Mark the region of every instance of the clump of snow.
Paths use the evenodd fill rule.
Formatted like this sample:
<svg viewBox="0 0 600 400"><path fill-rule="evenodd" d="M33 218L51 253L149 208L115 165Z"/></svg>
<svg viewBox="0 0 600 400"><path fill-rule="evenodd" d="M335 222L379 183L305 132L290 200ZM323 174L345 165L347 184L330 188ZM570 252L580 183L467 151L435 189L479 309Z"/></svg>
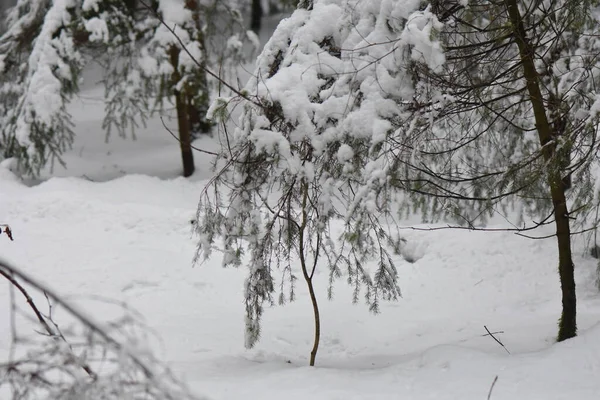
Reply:
<svg viewBox="0 0 600 400"><path fill-rule="evenodd" d="M108 42L109 38L109 34L107 25L105 19L95 17L85 21L85 26L86 30L90 32L90 37L88 38L92 41L97 41Z"/></svg>
<svg viewBox="0 0 600 400"><path fill-rule="evenodd" d="M254 49L259 49L261 45L260 42L258 35L256 35L256 33L250 30L246 30L246 35L250 41Z"/></svg>
<svg viewBox="0 0 600 400"><path fill-rule="evenodd" d="M186 68L192 70L198 68L197 62L198 64L203 58L203 52L201 49L200 44L196 41L192 41L186 45L186 51L181 51L179 55L179 66L184 69Z"/></svg>
<svg viewBox="0 0 600 400"><path fill-rule="evenodd" d="M411 55L414 60L425 63L435 72L439 71L445 60L445 56L439 42L432 40L433 32L441 30L444 25L438 21L436 16L427 9L427 10L413 14L408 20L406 28L403 34L403 39L408 44L412 46Z"/></svg>
<svg viewBox="0 0 600 400"><path fill-rule="evenodd" d="M342 144L338 150L337 155L338 160L342 163L345 162L349 161L354 157L354 153L353 148L346 144Z"/></svg>
<svg viewBox="0 0 600 400"><path fill-rule="evenodd" d="M84 0L82 6L82 10L86 12L93 11L91 10L98 12L99 10L99 5L102 0Z"/></svg>
<svg viewBox="0 0 600 400"><path fill-rule="evenodd" d="M172 27L175 25L184 25L189 22L192 18L192 14L190 10L185 7L185 3L180 0L158 0L158 9L161 14L166 24Z"/></svg>

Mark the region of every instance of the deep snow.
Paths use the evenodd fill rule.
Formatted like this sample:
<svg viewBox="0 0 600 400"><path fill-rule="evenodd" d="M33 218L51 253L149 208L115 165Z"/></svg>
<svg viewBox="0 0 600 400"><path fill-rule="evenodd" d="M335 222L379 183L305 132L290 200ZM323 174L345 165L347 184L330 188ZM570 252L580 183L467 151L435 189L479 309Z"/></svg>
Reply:
<svg viewBox="0 0 600 400"><path fill-rule="evenodd" d="M337 284L334 301L325 300L326 271L321 270L317 285L322 308L323 336L316 368L306 367L312 332L311 309L301 281L296 303L266 310L261 341L251 352L243 349L243 281L246 271L221 268L217 252L207 264L191 268L195 245L189 229L207 171L207 161L198 156L198 179L167 179L131 174L101 183L75 177L53 178L31 188L15 180L4 170L0 182L0 220L12 226L16 241L12 242L1 236L2 255L67 295L99 295L125 300L142 313L164 341L156 350L196 391L215 399L279 398L294 399L484 399L495 376L499 376L492 399L597 399L600 392L600 297L594 285L595 261L582 256L584 244L577 242L577 272L580 337L560 344L553 343L561 303L553 240L530 240L508 233L489 233L462 231L405 231L416 263L399 262L400 285L404 296L399 302L384 305L380 316L370 316L365 305L351 305L351 294L342 281ZM133 144L112 140L114 163L167 177L177 171L176 145L161 137L163 128L157 122ZM75 167L65 172L109 179L117 169L103 170L105 145L98 141L96 115L83 107L78 115L78 144L66 158ZM505 331L498 335L511 355L485 334L484 325L494 331ZM6 303L7 287L1 286L2 306L0 320L8 321ZM77 146L88 150L81 156ZM87 312L99 319L93 308Z"/></svg>

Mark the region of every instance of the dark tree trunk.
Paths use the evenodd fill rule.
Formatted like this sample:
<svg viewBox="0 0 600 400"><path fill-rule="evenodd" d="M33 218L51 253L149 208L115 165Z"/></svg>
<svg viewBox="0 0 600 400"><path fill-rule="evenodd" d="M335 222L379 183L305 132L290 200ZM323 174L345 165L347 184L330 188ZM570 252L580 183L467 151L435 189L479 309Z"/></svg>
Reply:
<svg viewBox="0 0 600 400"><path fill-rule="evenodd" d="M189 117L189 108L185 94L175 89L174 94L176 106L178 126L180 147L183 166L183 177L190 177L194 172L195 168L191 143L192 140ZM180 50L174 46L170 48L170 61L174 68L174 70L171 84L172 84L174 88L181 78L178 69L178 59Z"/></svg>
<svg viewBox="0 0 600 400"><path fill-rule="evenodd" d="M563 192L557 203L554 195L553 197L557 230L557 237L559 253L559 271L562 294L562 314L559 323L559 331L557 340L562 341L574 337L577 333L576 310L576 287L574 275L574 264L572 260L570 227L569 220L568 211L564 194Z"/></svg>
<svg viewBox="0 0 600 400"><path fill-rule="evenodd" d="M258 34L261 28L262 23L263 11L262 7L261 0L252 0L251 9L251 30Z"/></svg>
<svg viewBox="0 0 600 400"><path fill-rule="evenodd" d="M176 104L180 146L183 166L183 177L189 177L194 173L195 168L191 144L191 133L190 124L188 118L188 109L185 97L181 92L175 90L175 96Z"/></svg>
<svg viewBox="0 0 600 400"><path fill-rule="evenodd" d="M555 166L564 164L564 160L556 159L556 141L552 141L556 132L553 131L546 112L544 101L540 87L539 76L533 59L535 52L527 38L522 18L518 8L517 0L505 0L507 11L512 24L513 34L518 45L527 88L534 113L538 135L544 159L549 163L548 180L554 211L559 258L559 272L562 294L562 312L559 324L558 342L576 336L577 331L576 318L576 291L574 275L574 266L572 258L570 224L565 192L565 187L562 182L562 171Z"/></svg>

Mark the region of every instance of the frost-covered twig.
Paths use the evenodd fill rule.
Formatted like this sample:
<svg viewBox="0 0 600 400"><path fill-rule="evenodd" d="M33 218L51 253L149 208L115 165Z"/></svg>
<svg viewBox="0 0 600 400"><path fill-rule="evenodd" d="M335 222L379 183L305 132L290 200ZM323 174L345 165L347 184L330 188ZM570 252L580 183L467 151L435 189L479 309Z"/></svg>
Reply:
<svg viewBox="0 0 600 400"><path fill-rule="evenodd" d="M52 321L51 318L46 318L41 312L26 289L9 273L4 270L4 266L0 263L0 274L12 285L19 290L26 300L28 305L35 315L36 318L40 324L44 329L49 337L55 339L64 341L68 346L68 343L63 334L58 330L58 326L53 322L54 328L51 327L48 320ZM81 363L81 368L94 380L97 378L96 373L92 370L90 366L85 363Z"/></svg>
<svg viewBox="0 0 600 400"><path fill-rule="evenodd" d="M100 323L93 320L49 287L8 262L0 260L0 274L22 293L35 316L34 321L29 318L30 314L23 310L19 314L27 319L15 318L14 314L19 309L13 306L12 324L19 324L25 332L17 336L17 329L13 326L13 347L10 358L5 362L0 362L0 389L8 390L14 399L25 400L42 398L55 399L108 399L115 400L145 398L153 400L191 400L196 398L174 377L172 373L147 351L138 348L135 332L144 332L145 328L128 314L108 322ZM59 305L69 325L67 331L60 331L52 313L52 305ZM35 304L31 290L45 296L50 306L48 315L44 315ZM36 332L35 325L42 326L44 332Z"/></svg>

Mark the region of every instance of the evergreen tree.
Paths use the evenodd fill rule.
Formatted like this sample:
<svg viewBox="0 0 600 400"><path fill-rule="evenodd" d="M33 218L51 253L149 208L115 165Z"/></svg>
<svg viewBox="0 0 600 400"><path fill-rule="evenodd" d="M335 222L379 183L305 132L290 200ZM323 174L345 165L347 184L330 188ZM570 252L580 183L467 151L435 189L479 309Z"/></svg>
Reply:
<svg viewBox="0 0 600 400"><path fill-rule="evenodd" d="M419 139L415 158L399 162L409 171L405 179L412 181L413 202L418 198L420 210L430 213L452 215L470 226L483 215L506 214L508 205L519 205L521 213L519 225L529 220L542 222L529 226L555 224L562 297L562 314L559 326L558 341L576 336L576 299L571 235L581 227L597 202L596 179L598 140L598 106L596 88L600 82L598 73L600 48L598 21L594 13L597 1L481 1L464 2L432 2L431 9L440 23L435 33L444 48L446 61L437 70L417 63L410 68L420 83L414 107L413 132Z"/></svg>
<svg viewBox="0 0 600 400"><path fill-rule="evenodd" d="M210 130L210 122L205 119L211 88L218 89L216 81L210 82L206 69L218 67L222 78L229 79L242 57L241 47L245 36L236 0L217 0L206 2L191 0L122 1L116 0L20 0L7 16L8 31L0 38L0 99L2 135L0 145L4 158L14 158L22 172L35 175L48 161L60 160L60 154L72 144L74 134L70 116L66 107L77 91L81 70L93 59L104 67L106 117L103 125L109 135L115 128L120 135L125 135L147 119L153 112L162 110L167 99L176 105L185 177L191 175L194 167L191 147L192 133Z"/></svg>
<svg viewBox="0 0 600 400"><path fill-rule="evenodd" d="M593 171L597 166L597 99L598 24L594 14L595 1L574 2L566 1L433 1L429 4L411 0L305 0L291 17L281 23L259 58L255 76L238 98L219 99L210 110L215 119L227 120L231 108L242 102L244 111L236 131L221 130L224 146L219 172L203 194L198 212L199 254L207 258L216 239L223 237L224 265L249 265L249 276L246 282L247 344L251 346L257 341L264 302L271 303L277 287L274 272L278 267L293 293L296 271L301 271L310 289L317 327L311 365L318 345L318 310L312 291L312 271L322 263L328 266L332 281L343 274L339 266L346 265L348 281L357 287L364 283L368 301L376 311L379 297L395 298L399 294L393 262L384 244L400 252L403 242L395 229L396 217L419 211L426 221L452 218L470 229L498 212L507 217L513 206L521 211L514 230L520 232L555 223L563 304L558 340L568 339L576 334L576 303L571 246L572 224L582 223L598 201ZM372 257L380 261L373 280L365 266ZM342 235L333 235L336 218L345 224ZM297 256L299 267L287 260Z"/></svg>
<svg viewBox="0 0 600 400"><path fill-rule="evenodd" d="M411 76L400 68L394 56L385 59L386 54L401 55L416 39L423 48L436 49L425 28L415 25L416 33L406 29L409 20L430 17L418 9L418 5L387 1L331 1L303 1L291 17L282 21L258 59L255 74L239 98L217 100L210 111L213 118L224 122L221 132L223 147L220 171L202 195L198 213L199 257L208 257L216 240L223 237L224 265L248 265L245 293L246 315L246 345L251 348L259 338L264 303L271 304L279 290L279 304L294 300L297 276L302 276L308 287L314 313L315 333L309 364L314 365L320 334L320 319L313 281L315 271L327 268L329 275L328 295L332 297L334 281L344 275L354 290L354 301L358 301L362 289L371 312L379 312L380 300L393 300L400 296L395 265L404 242L397 230L394 209L397 192L388 189L391 161L386 152L392 144L386 142L394 120L402 117L405 102L413 91ZM230 113L241 101L243 110L237 129L229 135L226 124ZM372 45L381 42L398 43L397 47Z"/></svg>

